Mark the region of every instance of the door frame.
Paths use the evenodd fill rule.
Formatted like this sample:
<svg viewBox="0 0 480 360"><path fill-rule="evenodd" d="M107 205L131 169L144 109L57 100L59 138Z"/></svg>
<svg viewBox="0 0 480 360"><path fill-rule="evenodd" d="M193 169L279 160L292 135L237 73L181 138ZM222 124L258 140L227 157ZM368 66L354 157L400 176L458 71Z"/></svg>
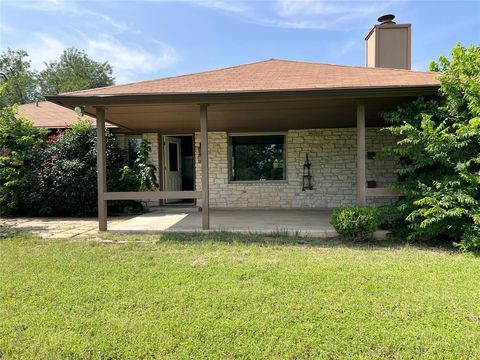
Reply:
<svg viewBox="0 0 480 360"><path fill-rule="evenodd" d="M162 186L162 190L165 191L166 185L166 163L165 159L166 153L165 148L166 150L166 146L165 137L191 137L192 141L193 166L193 179L194 189L195 191L196 177L196 170L195 141L195 133L176 133L172 134L161 134L161 147L162 151L161 160L161 172ZM162 200L162 205L171 206L184 206L188 207L191 206L195 207L197 200L194 198L192 203L184 204L168 203L164 200Z"/></svg>

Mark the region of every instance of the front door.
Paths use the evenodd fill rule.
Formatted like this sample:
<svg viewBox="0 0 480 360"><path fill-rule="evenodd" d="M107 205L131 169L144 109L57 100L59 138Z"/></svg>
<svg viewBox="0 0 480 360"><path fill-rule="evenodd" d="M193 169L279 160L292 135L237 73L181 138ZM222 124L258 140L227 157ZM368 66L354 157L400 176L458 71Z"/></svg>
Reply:
<svg viewBox="0 0 480 360"><path fill-rule="evenodd" d="M177 138L173 137L165 136L164 141L164 171L165 187L165 191L182 191L181 154L181 140ZM167 203L172 203L180 201L180 199L170 199L165 201Z"/></svg>

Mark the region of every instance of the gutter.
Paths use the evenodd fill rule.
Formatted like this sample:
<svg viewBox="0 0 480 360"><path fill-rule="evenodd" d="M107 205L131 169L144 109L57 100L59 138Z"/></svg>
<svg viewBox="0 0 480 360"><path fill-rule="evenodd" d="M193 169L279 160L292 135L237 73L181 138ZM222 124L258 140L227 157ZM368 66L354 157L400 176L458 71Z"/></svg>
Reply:
<svg viewBox="0 0 480 360"><path fill-rule="evenodd" d="M300 100L311 100L320 98L349 98L353 99L364 98L408 96L433 96L438 94L439 85L431 85L429 86L408 86L386 87L348 88L326 89L286 90L264 91L213 92L197 93L182 93L132 94L76 96L74 95L64 95L46 96L46 100L65 106L90 105L92 106L111 105L118 105L159 103L207 103L211 104L218 103L242 102L277 101Z"/></svg>

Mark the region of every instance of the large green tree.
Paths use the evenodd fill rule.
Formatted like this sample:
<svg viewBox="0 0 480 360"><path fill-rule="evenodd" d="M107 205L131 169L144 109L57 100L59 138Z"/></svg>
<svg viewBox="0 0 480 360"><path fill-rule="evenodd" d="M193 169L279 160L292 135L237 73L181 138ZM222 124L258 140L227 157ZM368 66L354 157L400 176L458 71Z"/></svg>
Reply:
<svg viewBox="0 0 480 360"><path fill-rule="evenodd" d="M35 101L39 96L37 90L36 73L30 69L31 65L28 59L28 53L23 50L16 50L8 49L0 54L0 85L3 90L0 99L0 107L16 104L22 104Z"/></svg>
<svg viewBox="0 0 480 360"><path fill-rule="evenodd" d="M411 239L427 238L444 239L452 239L465 249L480 249L480 46L465 47L459 44L452 51L450 59L443 57L431 64L431 70L438 71L441 86L438 98L431 100L421 99L401 107L394 112L387 114L386 118L392 125L386 129L392 134L400 138L396 145L387 149L387 153L402 158L404 166L399 170L400 181L397 186L404 191L405 196L398 205L405 215L409 229Z"/></svg>
<svg viewBox="0 0 480 360"><path fill-rule="evenodd" d="M46 63L46 67L39 75L39 84L42 96L55 95L60 93L107 86L114 84L113 72L112 67L108 62L98 62L93 60L83 51L74 48L70 48L65 50L58 61L51 61Z"/></svg>

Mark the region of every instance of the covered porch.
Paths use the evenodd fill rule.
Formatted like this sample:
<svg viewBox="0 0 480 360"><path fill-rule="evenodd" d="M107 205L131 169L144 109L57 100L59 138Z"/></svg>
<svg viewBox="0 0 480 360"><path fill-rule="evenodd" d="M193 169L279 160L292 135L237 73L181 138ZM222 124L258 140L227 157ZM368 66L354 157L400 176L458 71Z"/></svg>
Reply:
<svg viewBox="0 0 480 360"><path fill-rule="evenodd" d="M342 175L353 179L354 185L346 198L353 198L353 204L366 205L369 198L398 196L397 192L385 187L367 188L367 165L366 134L368 129L384 126L381 114L412 98L412 94L403 91L399 94L355 96L327 96L323 94L306 97L247 98L229 97L221 99L212 99L207 103L199 99L177 100L159 97L150 100L131 98L113 99L97 98L89 100L90 104L76 99L63 99L62 104L73 106L81 105L86 112L96 116L97 124L99 230L107 231L107 200L134 200L153 201L183 198L196 199L201 212L190 214L179 220L173 228L193 230L221 229L224 215L233 213L216 212L216 220L211 220L210 204L212 200L210 188L216 186L217 179L211 177L212 169L216 172L226 172L227 161L208 165L212 160L212 147L209 143L215 133L259 133L284 132L291 138L297 133L309 129L314 130L312 144L322 144L323 130L334 129L352 134L345 143L338 140L335 132L327 132L332 140L338 142L338 148L334 143L330 158L344 150L345 144L353 145L354 153L343 159L350 164L333 178L343 182ZM153 133L159 136L173 134L197 135L195 144L196 160L195 189L186 191L166 191L160 176L160 191L146 192L110 192L106 187L105 126L106 121L128 129L134 132ZM250 197L266 189L272 190L268 204L264 206L256 204L252 207L266 207L259 211L274 210L284 207L299 211L303 208L311 208L307 211L295 213L294 217L303 216L308 221L296 227L294 231L302 231L309 223L318 224L318 216L312 216L313 211L323 211L325 202L313 202L309 205L286 197L287 206L282 206L276 199L275 187L282 189L286 187L294 188L297 194L304 195L299 175L302 159L295 159L296 164L289 164L295 171L295 175L282 182L250 182L237 184L228 180L222 180L223 189L235 187L244 193L251 190ZM277 214L257 213L254 209L251 215L241 217L250 221L238 222L235 228L249 229L249 223L255 223L256 216L272 216L264 227L270 231L281 229L281 224L288 224L291 213L285 218ZM143 229L167 230L164 223L176 218L169 215L158 217L159 213L141 216ZM217 189L214 196L214 204L228 204L230 193ZM161 145L157 155L160 160L160 169L164 168ZM292 139L285 146L292 147L291 142L305 142L301 139ZM334 194L336 189L324 190L324 194ZM323 185L319 182L317 186L328 187L329 183ZM219 211L225 206L214 206ZM132 220L132 226L136 227L136 220ZM315 232L325 230L316 228ZM262 227L258 222L257 230ZM240 196L235 201L242 201ZM248 208L247 204L239 206ZM352 201L344 203L352 205ZM227 152L226 148L220 151Z"/></svg>

